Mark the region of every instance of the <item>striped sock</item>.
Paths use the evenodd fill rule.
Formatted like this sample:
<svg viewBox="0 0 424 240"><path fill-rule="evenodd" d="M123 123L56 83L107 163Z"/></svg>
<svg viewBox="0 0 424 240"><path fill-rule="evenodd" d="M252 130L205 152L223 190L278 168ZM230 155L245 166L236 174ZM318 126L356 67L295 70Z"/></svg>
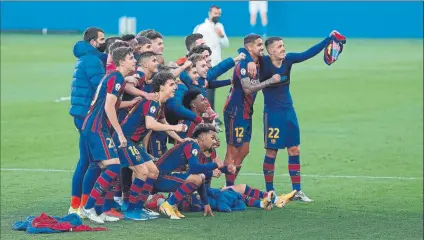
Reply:
<svg viewBox="0 0 424 240"><path fill-rule="evenodd" d="M199 185L192 183L183 183L174 193L171 197L167 200L170 205L173 205L178 204L179 200L180 201L186 196L192 193L197 189L199 188Z"/></svg>
<svg viewBox="0 0 424 240"><path fill-rule="evenodd" d="M252 197L256 199L262 199L267 196L267 193L265 193L257 189L253 188L250 187L246 185L245 192L244 190L244 195L246 195L250 197Z"/></svg>
<svg viewBox="0 0 424 240"><path fill-rule="evenodd" d="M94 208L96 212L97 215L101 215L104 211L103 210L104 202L105 204L104 197L99 197L98 199L97 197Z"/></svg>
<svg viewBox="0 0 424 240"><path fill-rule="evenodd" d="M301 191L301 186L300 163L300 156L298 155L296 156L289 156L288 165L289 174L291 178L292 186L293 190Z"/></svg>
<svg viewBox="0 0 424 240"><path fill-rule="evenodd" d="M143 185L146 183L142 180L137 178L135 178L131 186L129 201L128 211L135 210L136 208L137 203L139 200L139 196L143 188Z"/></svg>
<svg viewBox="0 0 424 240"><path fill-rule="evenodd" d="M120 166L119 164L112 164L107 166L105 171L99 176L92 190L85 206L85 209L90 209L94 207L97 199L104 195L109 189L109 187L111 183L117 176L119 174Z"/></svg>
<svg viewBox="0 0 424 240"><path fill-rule="evenodd" d="M266 187L266 191L269 191L274 190L273 180L274 180L275 159L276 158L272 158L265 155L263 166L263 171Z"/></svg>
<svg viewBox="0 0 424 240"><path fill-rule="evenodd" d="M249 207L252 207L261 208L261 201L255 198L245 195L243 195L243 200L245 204Z"/></svg>
<svg viewBox="0 0 424 240"><path fill-rule="evenodd" d="M97 179L100 175L102 171L102 170L95 162L94 164L90 164L89 168L87 170L85 176L84 174L82 193L80 207L84 207L92 190L94 185L95 185Z"/></svg>
<svg viewBox="0 0 424 240"><path fill-rule="evenodd" d="M226 184L227 188L229 186L233 186L235 181L235 174L231 174L227 173L229 174L225 174Z"/></svg>
<svg viewBox="0 0 424 240"><path fill-rule="evenodd" d="M108 211L112 208L113 208L113 204L114 202L113 198L114 194L114 189L117 183L116 180L113 180L111 183L111 185L109 191L107 191L104 199L104 203L103 212L107 212Z"/></svg>
<svg viewBox="0 0 424 240"><path fill-rule="evenodd" d="M136 209L142 209L144 205L147 200L153 189L153 186L156 181L156 179L148 178L147 179L139 196L139 201L137 202Z"/></svg>

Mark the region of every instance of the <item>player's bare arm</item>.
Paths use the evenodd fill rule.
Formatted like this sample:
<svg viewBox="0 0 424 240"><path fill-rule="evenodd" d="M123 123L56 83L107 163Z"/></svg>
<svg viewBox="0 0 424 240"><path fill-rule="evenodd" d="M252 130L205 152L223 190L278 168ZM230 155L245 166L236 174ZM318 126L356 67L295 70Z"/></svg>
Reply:
<svg viewBox="0 0 424 240"><path fill-rule="evenodd" d="M182 132L186 129L186 125L182 124L173 125L165 124L159 122L154 119L154 118L150 116L146 116L145 121L146 119L146 128L150 130L157 131L169 131Z"/></svg>
<svg viewBox="0 0 424 240"><path fill-rule="evenodd" d="M133 106L137 103L143 99L141 97L137 97L135 98L130 101L122 101L119 106L119 109L124 108L132 107Z"/></svg>
<svg viewBox="0 0 424 240"><path fill-rule="evenodd" d="M144 98L148 100L156 100L157 102L157 95L153 93L148 93L139 89L137 89L134 85L130 84L126 84L124 90L127 93L134 96L139 96Z"/></svg>
<svg viewBox="0 0 424 240"><path fill-rule="evenodd" d="M115 95L111 94L108 93L106 97L105 107L105 111L110 122L115 131L118 135L120 143L120 147L126 147L127 145L127 141L119 124L118 119L116 114L116 110L115 106L117 101L117 97Z"/></svg>
<svg viewBox="0 0 424 240"><path fill-rule="evenodd" d="M192 62L188 60L187 59L183 65L171 70L171 74L172 73L174 77L176 77L180 76L180 74L188 68L192 66Z"/></svg>
<svg viewBox="0 0 424 240"><path fill-rule="evenodd" d="M246 77L241 79L241 84L243 88L243 91L247 94L251 94L256 92L270 85L280 82L281 78L280 75L276 74L271 77L271 78L266 80L262 82L259 81L259 79L251 79L250 77Z"/></svg>

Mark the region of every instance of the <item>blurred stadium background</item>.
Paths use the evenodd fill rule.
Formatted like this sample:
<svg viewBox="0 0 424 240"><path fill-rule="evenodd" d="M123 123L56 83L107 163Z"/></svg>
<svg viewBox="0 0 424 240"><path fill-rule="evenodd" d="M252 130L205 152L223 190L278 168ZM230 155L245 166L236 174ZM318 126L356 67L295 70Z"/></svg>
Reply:
<svg viewBox="0 0 424 240"><path fill-rule="evenodd" d="M268 35L284 36L288 51L303 51L336 29L347 36L348 42L339 60L329 68L323 63L322 54L293 68L291 89L300 122L302 142L301 146L302 188L315 202L311 204L290 203L285 209L274 209L270 213L253 209L236 213L217 213L214 218L206 218L195 212L183 221L172 222L165 219L145 222L123 222L108 225L110 231L99 233L71 233L43 236L47 238L74 239L117 239L134 236L150 239L204 239L212 237L219 239L422 239L423 233L423 78L423 2L268 2ZM10 231L12 222L41 212L64 216L68 210L72 171L78 158L77 142L78 134L68 113L69 101L54 101L68 96L75 59L71 48L88 26L96 26L105 30L107 37L119 34L119 18L124 16L136 18L136 32L152 27L165 35L165 61L175 60L185 54L184 36L192 32L194 27L206 19L208 8L213 4L219 5L223 11L221 20L230 39L230 47L223 50L223 57L236 56L236 51L242 44L242 37L250 32L248 2L1 2L1 239L25 239L25 233ZM264 188L262 173L263 150L262 117L263 100L260 92L255 107L252 148L237 182ZM276 166L276 186L279 192L288 192L291 187L287 171L286 152L280 152ZM217 111L221 112L228 88L217 90ZM223 183L222 177L213 184L220 187ZM221 148L219 154L223 157L226 149ZM222 79L231 77L230 71Z"/></svg>

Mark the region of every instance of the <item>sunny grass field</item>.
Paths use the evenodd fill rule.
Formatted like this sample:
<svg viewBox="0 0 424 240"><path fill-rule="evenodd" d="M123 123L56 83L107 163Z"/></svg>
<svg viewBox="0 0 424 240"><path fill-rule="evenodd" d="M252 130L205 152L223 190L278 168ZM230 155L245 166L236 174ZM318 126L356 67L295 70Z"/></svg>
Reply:
<svg viewBox="0 0 424 240"><path fill-rule="evenodd" d="M422 40L349 40L338 62L329 67L323 63L322 54L293 68L291 89L301 128L301 169L303 190L316 201L311 204L291 203L284 209L274 209L270 212L255 209L234 213L217 213L214 218L205 218L199 213L188 214L186 219L179 221L164 219L145 222L123 222L106 225L111 231L94 233L71 233L37 236L37 238L60 239L119 239L131 237L150 239L281 239L422 239L423 233L422 182L423 164L423 73ZM69 101L55 103L56 98L68 96L75 59L72 54L72 46L79 36L1 35L1 239L27 239L26 233L10 231L13 222L44 211L52 215L65 215L68 211L72 171L77 161L77 132L68 113ZM262 173L263 150L262 119L263 97L259 92L255 108L252 147L237 182L264 189ZM278 157L276 168L276 187L279 193L291 191L290 179L287 175L287 155L283 150ZM174 60L184 54L183 38L167 37L165 41L165 60ZM321 39L286 39L286 48L290 51L302 51ZM235 56L236 50L242 43L241 38L232 38L230 48L225 50L224 56ZM221 112L228 91L228 87L217 91L217 111ZM36 169L57 169L68 170L63 172L23 171L11 171L11 168ZM223 186L222 178L215 181L215 186ZM226 149L222 148L218 151L223 159Z"/></svg>

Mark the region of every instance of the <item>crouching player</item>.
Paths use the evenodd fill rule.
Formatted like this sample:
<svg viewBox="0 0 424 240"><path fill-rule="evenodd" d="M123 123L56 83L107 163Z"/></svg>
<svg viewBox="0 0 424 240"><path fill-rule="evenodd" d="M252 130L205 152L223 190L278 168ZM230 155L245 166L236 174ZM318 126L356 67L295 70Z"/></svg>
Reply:
<svg viewBox="0 0 424 240"><path fill-rule="evenodd" d="M160 205L159 209L164 214L168 216L172 219L179 219L185 217L178 210L177 205L183 198L197 190L203 202L207 198L204 183L204 179L212 176L214 169L223 167L223 164L219 162L215 163L201 164L199 161L199 155L205 151L210 150L214 142L216 131L215 125L207 124L199 124L194 130L192 136L195 142L189 141L176 145L166 153L158 160L157 164L160 174L154 186L156 192L173 192L172 196ZM207 203L205 206L205 214L213 215L210 207ZM175 170L186 167L187 171L179 172L175 172ZM234 170L234 166L228 166Z"/></svg>
<svg viewBox="0 0 424 240"><path fill-rule="evenodd" d="M135 173L135 178L130 189L129 205L122 208L126 209L124 216L128 219L137 220L145 220L155 218L156 213L148 212L143 209L144 204L151 192L159 173L158 169L142 145L142 142L148 134L150 130L157 131L165 131L178 142L184 141L174 132L186 131L186 126L182 124L174 125L168 125L164 119L162 106L169 98L174 97L176 86L172 73L160 72L153 77L151 85L153 92L156 94L159 101L149 100L144 100L136 104L121 123L124 136L129 139L127 146L118 151L122 167L128 167ZM118 140L119 136L114 133L113 140Z"/></svg>
<svg viewBox="0 0 424 240"><path fill-rule="evenodd" d="M81 211L82 216L98 223L104 223L104 221L116 221L120 218L111 217L99 212L97 214L94 208L96 204L101 205L106 194L110 189L111 184L116 178L120 171L120 164L117 151L115 144L120 143L119 147L126 147L127 141L118 122L116 111L116 107L126 107L133 103L129 102L121 103L120 99L122 96L125 85L124 77L128 76L135 66L135 60L133 54L132 49L127 47L122 47L115 49L112 53L112 58L117 67L115 71L105 76L97 89L88 113L83 124L83 135L87 144L90 156L104 171L97 179L92 189L87 201ZM110 124L117 135L116 142L113 141L110 135L111 130ZM84 179L84 185L89 183Z"/></svg>

